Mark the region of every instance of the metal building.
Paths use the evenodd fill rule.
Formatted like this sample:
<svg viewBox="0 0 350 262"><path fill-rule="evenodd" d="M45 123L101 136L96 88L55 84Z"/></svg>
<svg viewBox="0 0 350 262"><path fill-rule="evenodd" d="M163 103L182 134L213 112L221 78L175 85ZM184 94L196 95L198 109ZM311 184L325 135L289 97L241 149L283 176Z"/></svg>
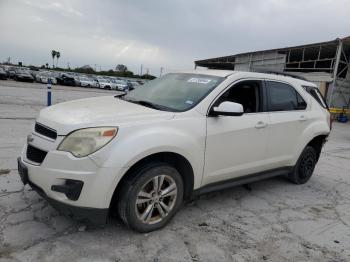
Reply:
<svg viewBox="0 0 350 262"><path fill-rule="evenodd" d="M195 67L204 67L212 69L226 69L242 71L263 71L267 70L291 72L295 74L300 75L317 84L320 90L325 96L331 107L343 108L344 107L349 108L350 102L350 37L340 38L331 41L311 44L298 46L251 52L202 60L195 61Z"/></svg>

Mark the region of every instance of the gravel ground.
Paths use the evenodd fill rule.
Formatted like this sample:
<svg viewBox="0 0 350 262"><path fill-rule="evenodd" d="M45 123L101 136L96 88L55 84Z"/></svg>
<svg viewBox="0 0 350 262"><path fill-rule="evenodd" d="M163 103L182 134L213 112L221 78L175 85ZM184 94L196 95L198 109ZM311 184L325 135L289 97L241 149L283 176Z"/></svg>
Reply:
<svg viewBox="0 0 350 262"><path fill-rule="evenodd" d="M44 85L21 83L10 81L0 81L0 261L263 261L350 261L350 124L335 124L329 140L325 147L312 179L306 185L296 186L281 177L258 182L244 187L238 187L216 193L208 194L193 202L184 206L167 227L159 231L147 234L141 234L128 230L118 221L112 221L102 228L92 228L61 216L39 196L27 186L23 187L18 176L16 168L16 158L19 154L39 110L45 106L46 93ZM116 92L90 89L53 86L53 99L54 103L78 98L111 94Z"/></svg>

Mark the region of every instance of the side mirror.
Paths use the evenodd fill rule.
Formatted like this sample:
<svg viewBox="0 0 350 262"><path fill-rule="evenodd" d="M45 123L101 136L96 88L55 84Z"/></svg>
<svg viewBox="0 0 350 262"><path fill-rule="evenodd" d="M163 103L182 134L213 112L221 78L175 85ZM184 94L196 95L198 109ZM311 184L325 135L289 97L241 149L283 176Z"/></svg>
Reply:
<svg viewBox="0 0 350 262"><path fill-rule="evenodd" d="M211 115L216 116L220 115L229 116L241 116L244 112L242 104L239 104L239 103L224 101L226 102L222 102L218 107L214 107L212 110Z"/></svg>

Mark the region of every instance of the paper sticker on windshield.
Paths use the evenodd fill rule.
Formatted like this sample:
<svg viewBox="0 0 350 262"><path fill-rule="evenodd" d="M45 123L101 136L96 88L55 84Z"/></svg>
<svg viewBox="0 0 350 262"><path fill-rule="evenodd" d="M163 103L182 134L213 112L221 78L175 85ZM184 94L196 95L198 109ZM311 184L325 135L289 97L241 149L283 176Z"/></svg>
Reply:
<svg viewBox="0 0 350 262"><path fill-rule="evenodd" d="M201 78L191 78L186 82L201 84L207 84L212 81L211 79Z"/></svg>
<svg viewBox="0 0 350 262"><path fill-rule="evenodd" d="M189 100L188 100L184 103L192 105L193 103L193 101Z"/></svg>

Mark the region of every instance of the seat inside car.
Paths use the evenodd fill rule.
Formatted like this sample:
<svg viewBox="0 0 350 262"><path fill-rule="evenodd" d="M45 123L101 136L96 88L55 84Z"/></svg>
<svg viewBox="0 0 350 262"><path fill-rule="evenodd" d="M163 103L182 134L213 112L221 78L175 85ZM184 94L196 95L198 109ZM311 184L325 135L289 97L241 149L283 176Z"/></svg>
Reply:
<svg viewBox="0 0 350 262"><path fill-rule="evenodd" d="M235 85L227 91L226 92L219 100L221 100L216 104L220 104L221 102L228 101L242 104L244 111L244 113L251 113L258 112L259 110L259 83L255 81L245 81Z"/></svg>

